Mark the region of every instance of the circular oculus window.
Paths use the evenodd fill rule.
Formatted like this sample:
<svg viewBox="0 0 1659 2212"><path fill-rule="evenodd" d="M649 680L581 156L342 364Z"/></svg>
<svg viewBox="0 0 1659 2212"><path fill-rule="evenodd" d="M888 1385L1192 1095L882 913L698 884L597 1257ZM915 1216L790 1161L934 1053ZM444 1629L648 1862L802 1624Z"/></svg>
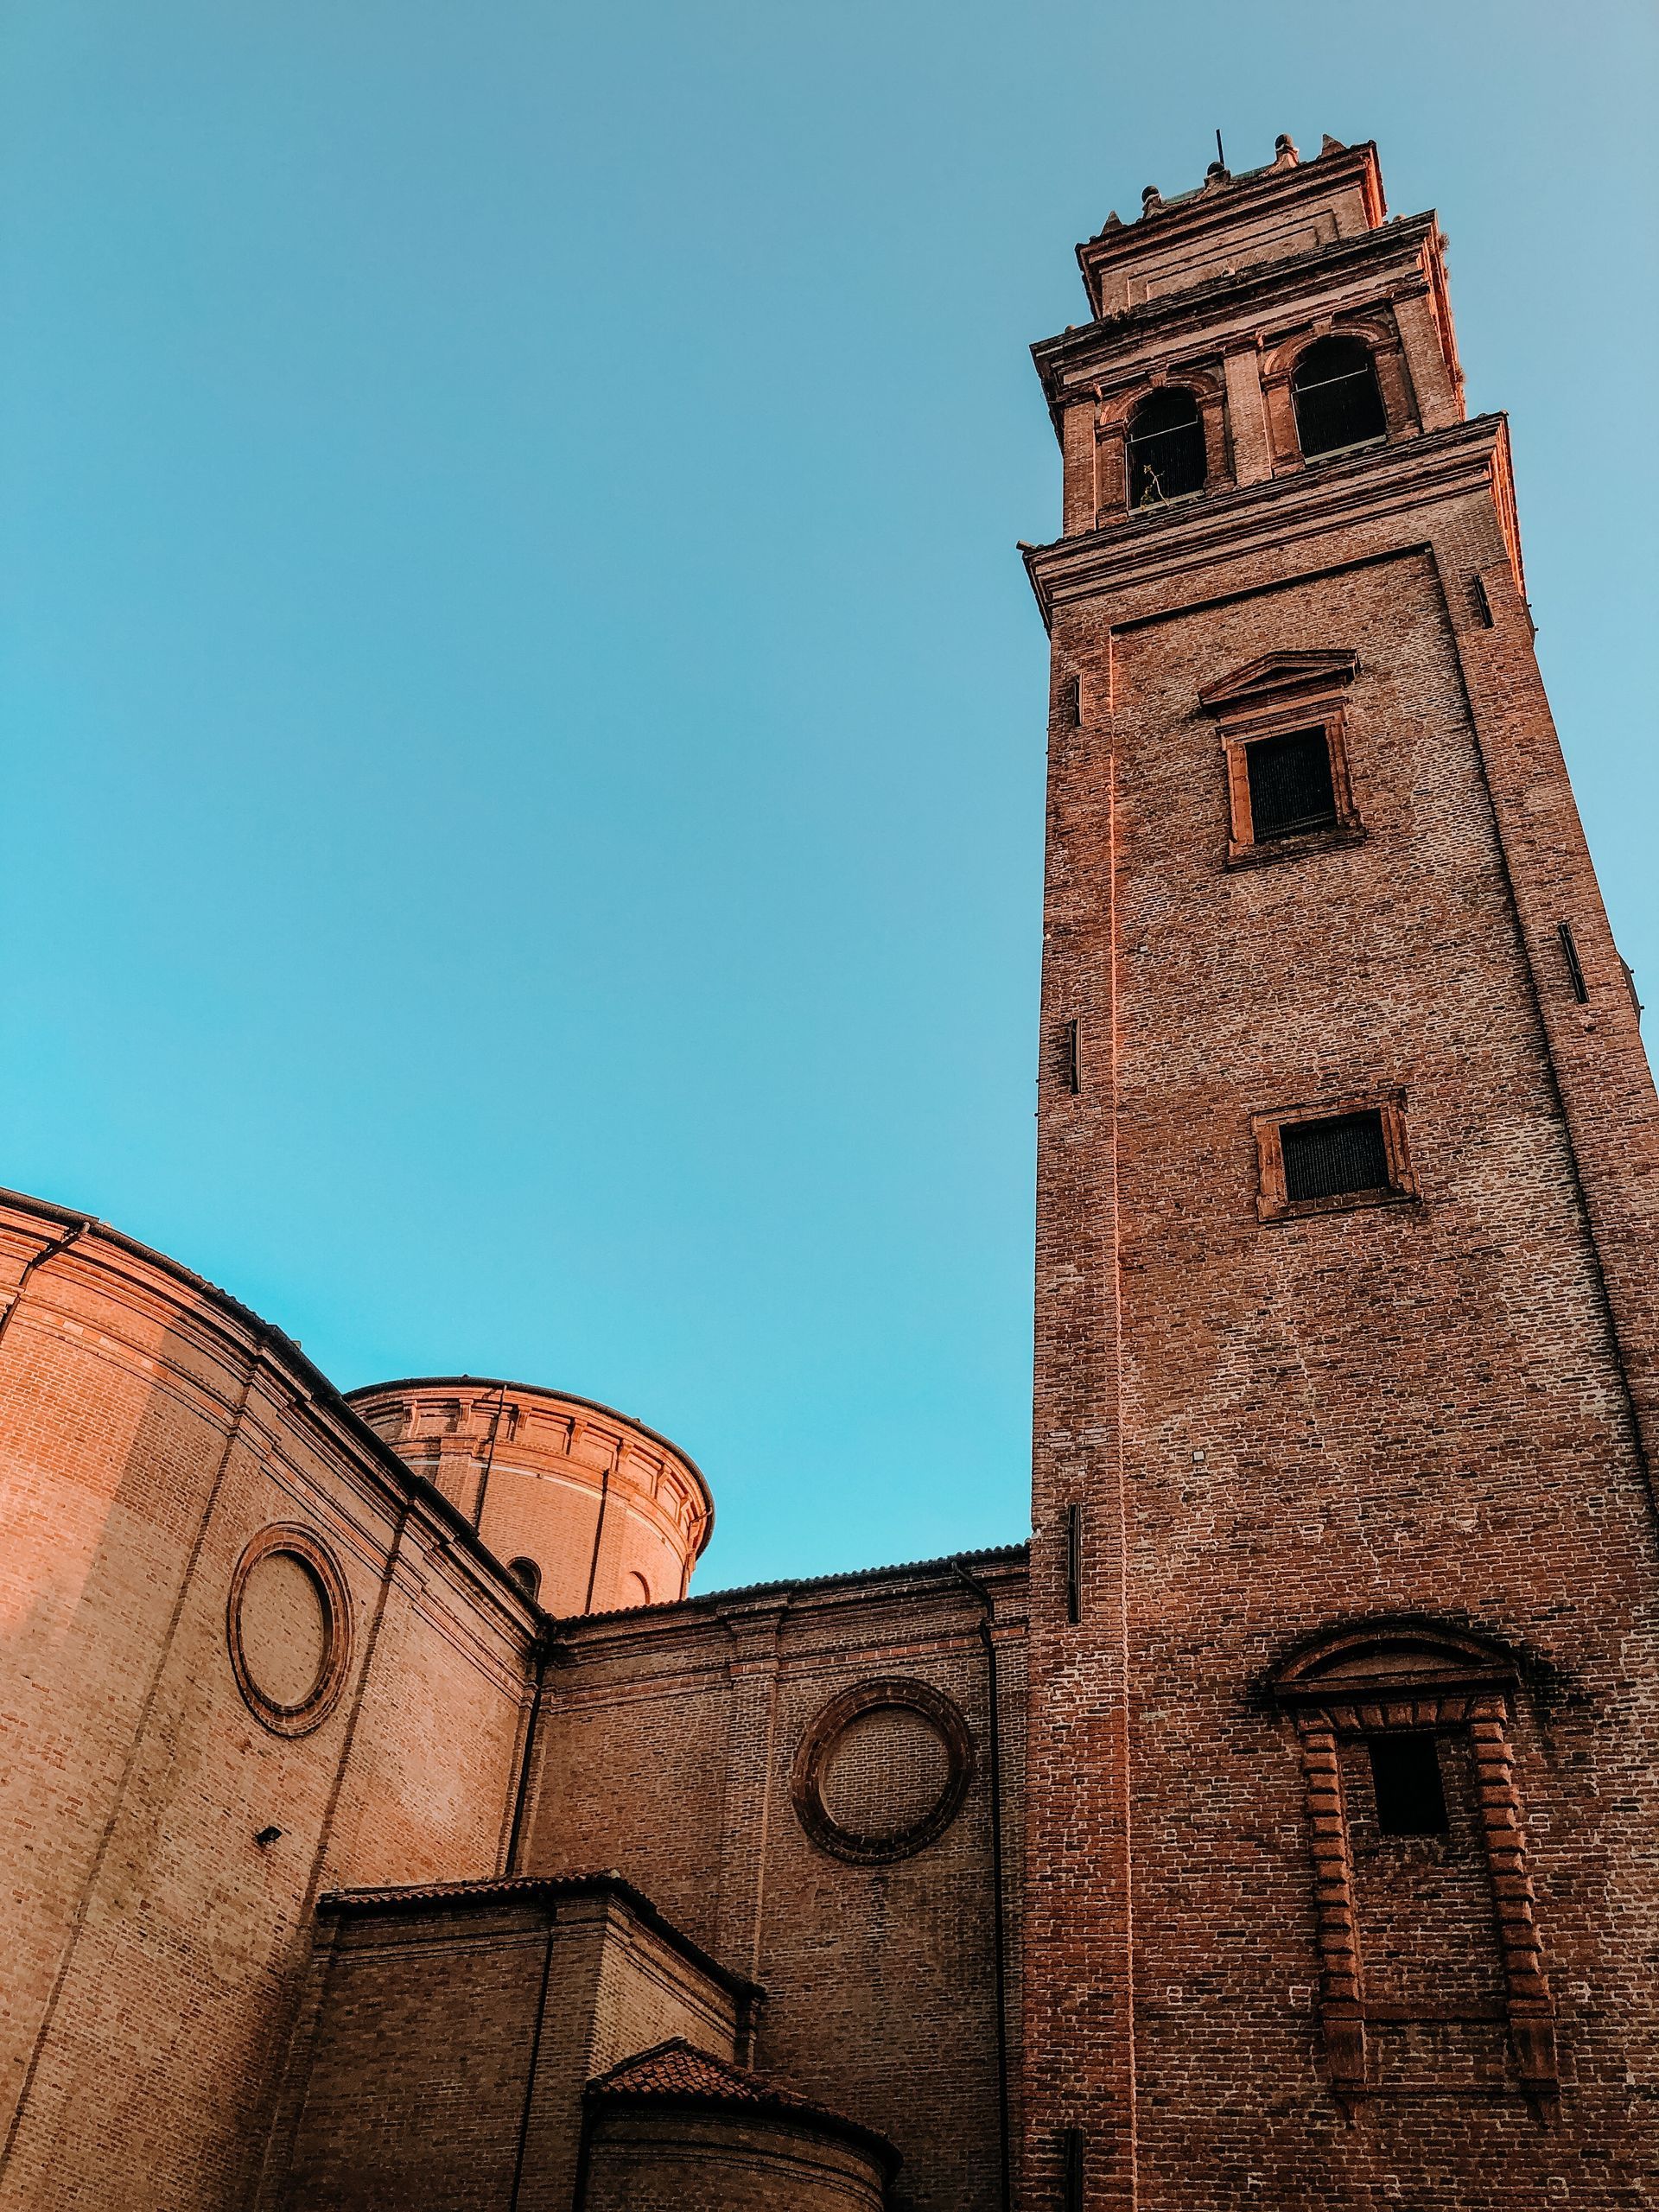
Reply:
<svg viewBox="0 0 1659 2212"><path fill-rule="evenodd" d="M245 1700L262 1724L275 1733L296 1737L320 1726L335 1706L350 1667L350 1600L343 1577L331 1553L312 1530L296 1524L272 1524L256 1535L245 1549L232 1578L226 1611L226 1637L232 1670Z"/></svg>
<svg viewBox="0 0 1659 2212"><path fill-rule="evenodd" d="M944 1694L922 1682L897 1678L867 1683L829 1702L810 1721L798 1751L791 1782L792 1802L804 1829L814 1843L840 1859L855 1864L886 1864L911 1856L938 1839L955 1819L974 1774L974 1741L960 1709Z"/></svg>

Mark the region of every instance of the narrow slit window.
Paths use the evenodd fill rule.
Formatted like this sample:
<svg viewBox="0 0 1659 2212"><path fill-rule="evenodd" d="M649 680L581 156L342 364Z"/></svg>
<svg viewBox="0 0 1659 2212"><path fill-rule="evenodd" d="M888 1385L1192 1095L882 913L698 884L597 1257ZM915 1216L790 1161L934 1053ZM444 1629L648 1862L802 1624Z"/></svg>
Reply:
<svg viewBox="0 0 1659 2212"><path fill-rule="evenodd" d="M1557 925L1558 940L1560 945L1570 985L1575 998L1580 1003L1587 1002L1589 993L1571 925L1563 919Z"/></svg>
<svg viewBox="0 0 1659 2212"><path fill-rule="evenodd" d="M1299 441L1305 457L1330 453L1386 437L1387 420L1370 351L1358 338L1334 335L1316 342L1302 355L1292 378Z"/></svg>
<svg viewBox="0 0 1659 2212"><path fill-rule="evenodd" d="M1338 812L1328 737L1323 727L1258 740L1245 747L1250 802L1252 836L1256 842L1338 824Z"/></svg>
<svg viewBox="0 0 1659 2212"><path fill-rule="evenodd" d="M1135 410L1129 422L1128 450L1131 507L1139 508L1203 490L1207 476L1205 442L1198 406L1192 393L1183 389L1169 388L1154 393Z"/></svg>
<svg viewBox="0 0 1659 2212"><path fill-rule="evenodd" d="M1062 1071L1065 1087L1071 1094L1079 1096L1083 1088L1083 1050L1081 1018L1074 1017L1063 1025L1061 1034Z"/></svg>
<svg viewBox="0 0 1659 2212"><path fill-rule="evenodd" d="M1084 2199L1085 2146L1084 2131L1077 2126L1068 2126L1062 2133L1063 2164L1063 2201L1065 2212L1083 2212Z"/></svg>
<svg viewBox="0 0 1659 2212"><path fill-rule="evenodd" d="M1281 1132L1286 1197L1292 1203L1389 1189L1392 1180L1382 1114L1374 1110L1284 1125Z"/></svg>
<svg viewBox="0 0 1659 2212"><path fill-rule="evenodd" d="M1383 1835L1414 1836L1446 1835L1450 1826L1435 1736L1427 1732L1403 1731L1373 1734L1366 1739L1371 1770L1378 1830Z"/></svg>

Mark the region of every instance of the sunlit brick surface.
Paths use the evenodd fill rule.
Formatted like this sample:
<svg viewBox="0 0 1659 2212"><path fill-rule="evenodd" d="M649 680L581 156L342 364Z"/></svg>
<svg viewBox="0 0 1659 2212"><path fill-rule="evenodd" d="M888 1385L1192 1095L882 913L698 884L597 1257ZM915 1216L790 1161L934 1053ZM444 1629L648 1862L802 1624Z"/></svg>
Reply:
<svg viewBox="0 0 1659 2212"><path fill-rule="evenodd" d="M7 1756L0 1763L0 1866L9 1904L0 2033L9 2112L0 2202L47 2212L98 2204L175 2212L244 2204L256 2173L319 1890L340 1882L429 1879L496 1868L523 1722L531 1618L499 1570L439 1509L413 1498L401 1465L362 1432L296 1348L209 1287L95 1224L10 1198L0 1201L0 1254L8 1297L0 1342L0 1603ZM262 1529L300 1523L337 1561L352 1611L350 1677L321 1726L293 1738L271 1732L241 1695L231 1666L226 1608L238 1560ZM253 1567L240 1618L266 1690L304 1694L319 1654L316 1599L296 1565L273 1554Z"/></svg>
<svg viewBox="0 0 1659 2212"><path fill-rule="evenodd" d="M352 1393L351 1405L414 1471L429 1480L473 1522L489 1548L505 1562L525 1558L537 1568L540 1604L554 1614L623 1610L681 1599L713 1529L713 1498L698 1468L666 1440L602 1406L525 1386L441 1377L372 1386Z"/></svg>
<svg viewBox="0 0 1659 2212"><path fill-rule="evenodd" d="M1659 2172L1656 1520L1659 1111L1537 674L1502 417L1465 421L1436 218L1387 219L1374 149L1281 145L1271 167L1109 223L1079 251L1094 320L1035 348L1063 454L1061 536L1026 559L1052 642L1038 1181L1033 1547L690 1596L713 1499L686 1454L637 1421L578 1398L476 1377L419 1377L340 1397L281 1333L188 1273L84 1216L0 1193L0 1892L10 1901L0 1997L0 2205L43 2212L1634 2212ZM1369 439L1308 461L1298 444L1298 364L1334 335L1366 365ZM1130 505L1133 426L1147 400L1188 422L1187 498ZM1249 745L1313 728L1332 804L1274 811ZM1332 1119L1367 1132L1368 1168L1303 1176L1284 1130ZM1432 1819L1376 1796L1433 1738Z"/></svg>
<svg viewBox="0 0 1659 2212"><path fill-rule="evenodd" d="M1464 423L1434 218L1385 222L1372 151L1335 148L1110 227L1082 251L1103 300L1122 312L1036 349L1065 454L1065 536L1027 557L1053 641L1040 1135L1025 2021L1029 2202L1059 2202L1065 2128L1081 2129L1084 2204L1194 2212L1266 2207L1636 2205L1659 2161L1653 2104L1635 2085L1659 2056L1649 1952L1659 1934L1651 1785L1656 1751L1652 1240L1659 1166L1653 1090L1532 657L1501 419ZM1349 1621L1422 1618L1478 1629L1497 1652L1513 1757L1503 1792L1468 1781L1478 1728L1459 1705L1452 1834L1439 1847L1376 1836L1347 1738L1307 1759L1269 1681L1301 1644ZM1241 855L1221 733L1201 694L1274 696L1310 656L1338 665L1356 824ZM1351 1110L1398 1091L1415 1189L1308 1215L1262 1205L1253 1117ZM1120 453L1136 392L1166 374L1224 395L1209 486L1187 504L1125 513ZM1299 454L1289 385L1299 351L1336 324L1372 349L1388 418L1384 442L1311 465ZM1575 1001L1556 934L1567 917L1596 972L1589 1001ZM1082 1508L1080 1620L1067 1618L1066 1530ZM1064 1035L1077 1021L1084 1077L1074 1091Z"/></svg>
<svg viewBox="0 0 1659 2212"><path fill-rule="evenodd" d="M299 1704L308 1696L319 1679L327 1655L325 1615L315 1580L298 1560L275 1552L257 1563L241 1595L239 1623L245 1654L254 1683L276 1704Z"/></svg>

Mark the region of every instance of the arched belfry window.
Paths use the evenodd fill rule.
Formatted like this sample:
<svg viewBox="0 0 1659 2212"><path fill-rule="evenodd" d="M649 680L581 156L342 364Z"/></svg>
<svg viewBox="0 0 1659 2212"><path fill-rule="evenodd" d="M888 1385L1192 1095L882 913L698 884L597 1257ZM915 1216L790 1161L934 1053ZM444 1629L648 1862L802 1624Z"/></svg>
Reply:
<svg viewBox="0 0 1659 2212"><path fill-rule="evenodd" d="M1371 353L1361 339L1337 334L1317 341L1300 359L1292 378L1299 441L1305 457L1326 454L1386 437L1388 423Z"/></svg>
<svg viewBox="0 0 1659 2212"><path fill-rule="evenodd" d="M1207 474L1205 441L1198 403L1190 391L1171 386L1154 392L1135 408L1128 424L1129 503L1133 508L1153 505L1203 490Z"/></svg>

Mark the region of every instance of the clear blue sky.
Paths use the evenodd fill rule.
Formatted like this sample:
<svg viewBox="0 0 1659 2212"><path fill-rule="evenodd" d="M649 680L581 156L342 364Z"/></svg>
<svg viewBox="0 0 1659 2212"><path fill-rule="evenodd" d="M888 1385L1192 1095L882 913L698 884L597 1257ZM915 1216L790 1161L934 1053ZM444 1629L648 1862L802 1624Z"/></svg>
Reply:
<svg viewBox="0 0 1659 2212"><path fill-rule="evenodd" d="M1394 211L1441 210L1472 407L1510 409L1538 641L1618 935L1657 1003L1652 388L1657 19L1645 4L975 4L975 0L11 0L0 29L0 581L5 773L0 1180L97 1212L221 1282L292 1332L343 1386L422 1370L508 1373L610 1401L683 1441L713 1479L721 1517L704 1585L926 1555L1024 1534L1045 646L1013 545L1058 530L1058 461L1026 346L1085 314L1071 250L1108 212L1199 181L1220 124L1235 168L1268 158L1275 132L1379 140Z"/></svg>

